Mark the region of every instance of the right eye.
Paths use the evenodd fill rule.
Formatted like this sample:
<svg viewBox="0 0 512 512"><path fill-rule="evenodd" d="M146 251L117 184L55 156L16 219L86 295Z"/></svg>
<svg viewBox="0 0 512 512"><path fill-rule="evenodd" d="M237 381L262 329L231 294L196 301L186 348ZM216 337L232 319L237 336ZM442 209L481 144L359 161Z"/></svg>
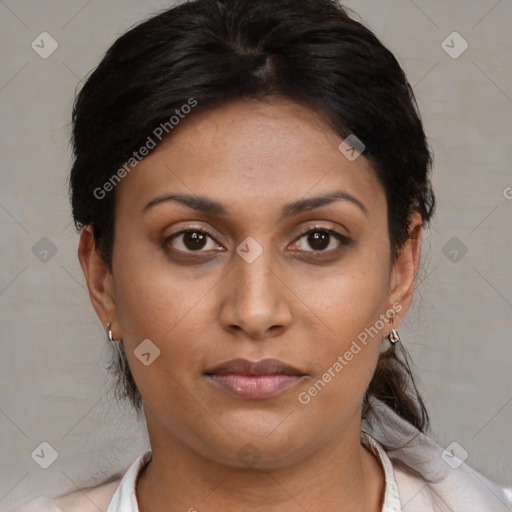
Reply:
<svg viewBox="0 0 512 512"><path fill-rule="evenodd" d="M177 232L166 238L165 245L170 245L174 248L172 249L180 252L189 253L208 252L203 250L208 244L208 239L214 240L213 235L202 229L185 229ZM217 250L215 243L211 243L210 250Z"/></svg>

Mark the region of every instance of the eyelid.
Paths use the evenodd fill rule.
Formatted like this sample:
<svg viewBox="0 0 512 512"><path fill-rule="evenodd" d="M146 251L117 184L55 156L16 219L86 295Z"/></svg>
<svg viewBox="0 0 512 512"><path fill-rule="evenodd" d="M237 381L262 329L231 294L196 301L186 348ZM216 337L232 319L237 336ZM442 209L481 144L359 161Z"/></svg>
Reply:
<svg viewBox="0 0 512 512"><path fill-rule="evenodd" d="M348 240L348 236L343 234L339 232L339 227L333 224L326 225L322 225L318 223L314 223L307 226L299 233L298 238L314 230L331 232L331 234L335 234Z"/></svg>

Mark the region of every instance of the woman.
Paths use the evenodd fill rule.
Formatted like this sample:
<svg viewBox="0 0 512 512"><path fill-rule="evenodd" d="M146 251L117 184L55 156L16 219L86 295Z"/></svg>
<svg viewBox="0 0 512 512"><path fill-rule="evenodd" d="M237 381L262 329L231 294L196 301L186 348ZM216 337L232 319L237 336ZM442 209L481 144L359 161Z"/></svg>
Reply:
<svg viewBox="0 0 512 512"><path fill-rule="evenodd" d="M110 512L199 510L332 511L510 511L512 490L495 484L466 465L455 447L444 450L428 437L429 417L417 390L397 330L410 307L419 263L422 227L429 224L436 204L429 177L432 161L412 90L396 59L365 26L350 18L342 7L329 0L195 0L165 11L120 36L78 94L73 113L74 162L70 182L74 220L80 230L79 257L95 310L119 356L118 372L123 392L146 419L151 446L123 476L96 488L59 498L35 500L23 510L106 510Z"/></svg>

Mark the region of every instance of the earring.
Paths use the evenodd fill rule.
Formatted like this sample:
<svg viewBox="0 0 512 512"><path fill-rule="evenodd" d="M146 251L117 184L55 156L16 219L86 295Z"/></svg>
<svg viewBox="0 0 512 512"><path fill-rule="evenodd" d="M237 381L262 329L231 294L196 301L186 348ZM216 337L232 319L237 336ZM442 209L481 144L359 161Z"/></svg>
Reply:
<svg viewBox="0 0 512 512"><path fill-rule="evenodd" d="M118 353L119 357L119 359L124 371L125 365L125 359L123 356L120 345L121 345L123 341L122 339L116 340L113 339L113 335L111 330L110 328L110 324L109 322L107 327L108 331L108 338L109 340L116 349Z"/></svg>
<svg viewBox="0 0 512 512"><path fill-rule="evenodd" d="M400 338L398 333L396 329L392 328L388 336L388 338L392 346L395 347L395 346L399 341L400 343ZM391 318L390 323L392 326L393 322L393 318Z"/></svg>
<svg viewBox="0 0 512 512"><path fill-rule="evenodd" d="M110 328L111 324L109 322L107 327L108 331L108 338L113 344L119 342L123 341L121 340L115 340L114 341L112 332Z"/></svg>

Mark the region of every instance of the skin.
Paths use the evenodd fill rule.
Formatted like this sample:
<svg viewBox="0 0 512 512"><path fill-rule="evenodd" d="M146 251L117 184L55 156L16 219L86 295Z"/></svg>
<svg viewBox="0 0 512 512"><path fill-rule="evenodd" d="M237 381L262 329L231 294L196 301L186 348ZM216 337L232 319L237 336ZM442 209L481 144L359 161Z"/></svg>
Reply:
<svg viewBox="0 0 512 512"><path fill-rule="evenodd" d="M104 327L111 321L114 339L123 339L128 361L143 400L153 457L137 481L137 496L141 512L200 510L290 512L340 511L381 511L385 476L379 462L360 442L362 399L374 372L381 343L392 327L398 327L410 306L420 253L421 217L416 213L411 216L411 237L395 261L391 262L385 193L368 161L362 156L351 162L338 149L341 139L316 112L283 99L263 102L240 101L189 116L117 186L112 275L95 249L91 226L86 226L80 236L79 257L94 307ZM256 361L273 356L307 373L297 385L265 400L245 400L216 387L204 374L207 368L237 357ZM298 402L298 394L309 389L348 349L359 333L371 326L397 302L402 308L390 326L389 322L306 406ZM166 201L142 213L144 206L159 195L170 192L206 196L225 205L229 213L224 217L197 211L175 201ZM340 200L281 219L284 204L340 189L359 199L368 213L349 201ZM330 236L322 253L300 229L333 227L352 242L347 245ZM160 350L160 356L146 367L133 353L144 339L150 339ZM196 252L183 236L168 237L188 227L213 233ZM235 249L250 235L264 250L252 264L241 258ZM252 468L236 455L246 443L252 443L262 456Z"/></svg>

